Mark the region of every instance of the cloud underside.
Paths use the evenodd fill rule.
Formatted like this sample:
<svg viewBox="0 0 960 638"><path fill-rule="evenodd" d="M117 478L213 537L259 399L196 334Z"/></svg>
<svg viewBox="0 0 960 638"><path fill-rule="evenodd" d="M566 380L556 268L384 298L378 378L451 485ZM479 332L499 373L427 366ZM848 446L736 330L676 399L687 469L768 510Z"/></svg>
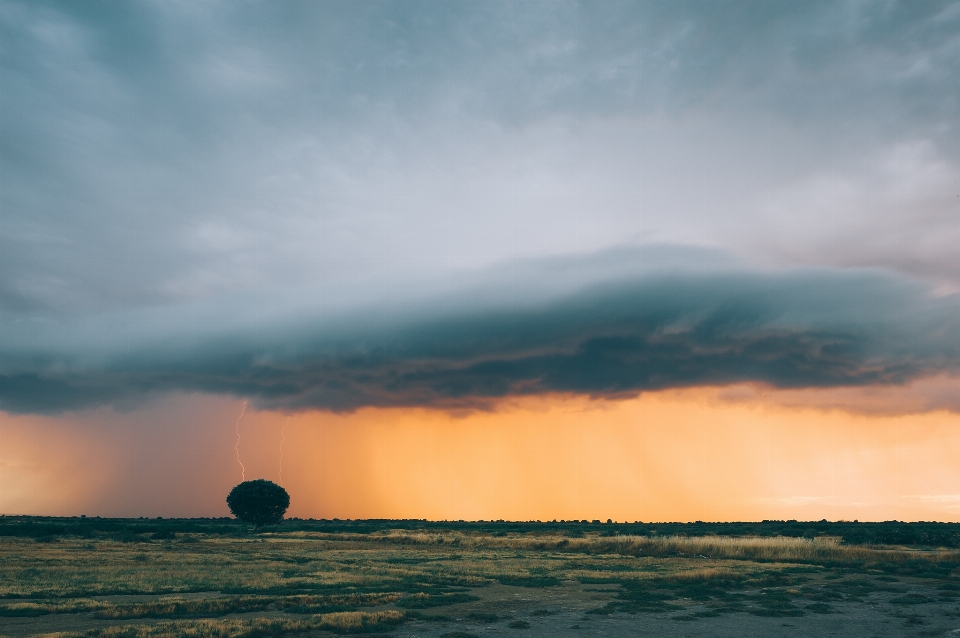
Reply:
<svg viewBox="0 0 960 638"><path fill-rule="evenodd" d="M756 382L783 388L816 388L905 383L924 376L960 371L960 307L955 296L931 298L921 286L877 272L820 269L769 274L742 271L722 273L645 272L589 284L539 300L513 289L512 302L487 302L468 292L413 304L330 316L315 312L261 322L229 333L191 333L192 318L181 316L181 332L146 346L81 355L64 345L59 352L21 343L0 380L0 407L11 412L54 412L104 404L122 404L164 391L198 391L250 397L264 408L350 410L366 406L482 407L504 397L559 392L614 398L662 388Z"/></svg>

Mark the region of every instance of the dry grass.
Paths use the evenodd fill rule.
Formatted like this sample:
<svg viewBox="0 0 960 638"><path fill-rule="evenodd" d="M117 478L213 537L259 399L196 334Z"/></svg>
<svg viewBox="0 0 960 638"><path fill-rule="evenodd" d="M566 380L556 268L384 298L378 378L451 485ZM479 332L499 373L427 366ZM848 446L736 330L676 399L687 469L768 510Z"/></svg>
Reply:
<svg viewBox="0 0 960 638"><path fill-rule="evenodd" d="M720 567L737 570L776 569L788 564L889 568L904 565L960 565L960 552L843 545L834 542L782 537L767 538L596 536L577 538L529 535L499 537L477 534L414 534L397 532L367 535L323 535L253 539L201 539L194 543L136 544L105 541L94 543L68 539L52 545L10 538L0 540L0 597L74 599L71 603L93 611L101 604L77 599L114 594L180 594L188 592L216 592L286 596L309 592L334 594L418 591L419 583L476 588L498 580L547 584L550 579L621 579ZM46 610L57 613L68 610L48 600ZM180 602L184 613L190 613L192 603ZM10 604L0 606L0 615L12 610Z"/></svg>
<svg viewBox="0 0 960 638"><path fill-rule="evenodd" d="M400 623L404 617L404 613L394 610L385 610L374 612L340 612L325 614L316 617L313 622L315 627L342 633L358 633L387 627Z"/></svg>
<svg viewBox="0 0 960 638"><path fill-rule="evenodd" d="M17 602L0 605L0 617L8 616L36 616L54 613L76 613L89 612L109 608L111 604L103 601L84 598L76 598L72 599L37 602Z"/></svg>
<svg viewBox="0 0 960 638"><path fill-rule="evenodd" d="M234 619L227 619L164 622L151 625L124 625L94 630L83 633L62 633L53 635L58 638L235 638L261 636L274 636L286 633L294 634L313 630L314 627L302 621L263 619L244 620Z"/></svg>
<svg viewBox="0 0 960 638"><path fill-rule="evenodd" d="M101 605L96 615L100 618L123 619L198 616L213 616L271 610L280 610L298 613L311 613L347 611L357 607L371 607L394 603L400 598L398 593L378 593L376 594L267 596L226 596L211 598L164 597L160 600L127 604Z"/></svg>
<svg viewBox="0 0 960 638"><path fill-rule="evenodd" d="M511 549L533 551L663 557L679 556L758 561L841 563L900 563L919 560L935 562L958 560L960 554L957 550L925 551L894 547L848 546L840 544L840 538L831 536L810 539L793 537L653 536L591 536L580 538L571 538L560 536L515 536L499 537L480 535L391 533L367 536L369 541L398 545L442 545L468 550L489 549Z"/></svg>
<svg viewBox="0 0 960 638"><path fill-rule="evenodd" d="M365 535L308 533L276 534L252 538L197 537L194 542L130 543L63 538L59 543L38 543L23 538L0 538L0 598L0 617L77 613L90 613L119 624L84 635L115 638L267 636L325 631L348 633L388 629L406 617L398 609L373 609L388 605L416 608L438 601L443 605L472 598L464 590L496 583L547 586L564 581L621 584L624 589L691 587L722 581L761 587L793 571L841 568L844 572L874 569L924 574L938 570L945 575L960 564L960 552L843 545L836 539L702 537L587 536L575 538L541 534L495 536L481 533L415 533L396 531ZM130 600L113 594L152 595L152 600ZM241 619L223 616L238 613L261 614ZM133 624L131 619L169 619Z"/></svg>
<svg viewBox="0 0 960 638"><path fill-rule="evenodd" d="M247 638L303 633L324 630L342 634L371 632L387 630L404 620L404 613L393 610L373 612L338 612L318 615L305 619L279 619L267 618L245 619L206 619L164 622L148 625L123 625L81 633L67 632L48 634L45 638Z"/></svg>
<svg viewBox="0 0 960 638"><path fill-rule="evenodd" d="M109 541L92 543L75 540L67 540L54 544L39 544L25 539L9 538L0 540L0 597L20 596L67 597L135 593L163 593L226 590L242 588L265 589L282 585L284 581L281 575L283 563L256 551L258 544L241 541L224 546L214 539L196 543L170 544L168 548L150 544L146 553L142 545ZM51 572L57 573L57 578L51 578Z"/></svg>
<svg viewBox="0 0 960 638"><path fill-rule="evenodd" d="M842 563L847 562L903 562L919 559L939 561L960 555L958 551L926 552L896 548L883 548L864 546L844 546L834 542L788 537L752 537L742 538L720 537L661 537L620 536L604 539L572 539L570 551L605 551L634 556L703 556L709 558L719 558L757 561Z"/></svg>

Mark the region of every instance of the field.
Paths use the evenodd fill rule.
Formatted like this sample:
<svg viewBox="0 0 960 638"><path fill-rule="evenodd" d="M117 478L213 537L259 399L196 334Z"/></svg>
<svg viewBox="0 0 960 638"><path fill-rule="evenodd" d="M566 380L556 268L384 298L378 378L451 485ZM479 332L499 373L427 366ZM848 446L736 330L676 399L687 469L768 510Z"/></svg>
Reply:
<svg viewBox="0 0 960 638"><path fill-rule="evenodd" d="M12 637L36 635L112 637L327 636L356 633L455 638L495 634L561 636L904 636L960 635L960 525L927 523L826 523L769 522L750 524L622 524L580 521L547 523L384 521L288 521L257 534L233 520L139 520L7 517L0 517L0 634Z"/></svg>

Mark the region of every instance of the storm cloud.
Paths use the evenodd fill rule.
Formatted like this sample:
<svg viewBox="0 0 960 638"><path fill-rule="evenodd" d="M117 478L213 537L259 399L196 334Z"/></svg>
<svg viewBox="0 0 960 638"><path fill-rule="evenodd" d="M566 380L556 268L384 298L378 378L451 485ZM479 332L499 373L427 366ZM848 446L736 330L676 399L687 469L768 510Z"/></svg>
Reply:
<svg viewBox="0 0 960 638"><path fill-rule="evenodd" d="M382 276L489 267L511 259L598 251L617 244L655 242L716 246L778 265L880 266L923 277L952 290L960 289L957 212L960 171L960 50L957 43L960 7L956 2L548 2L429 2L139 3L9 2L0 7L2 58L0 303L8 312L93 313L214 298L239 292Z"/></svg>
<svg viewBox="0 0 960 638"><path fill-rule="evenodd" d="M661 388L753 382L788 388L900 384L937 373L960 373L960 303L956 296L931 297L928 287L889 273L819 268L761 273L713 253L656 247L610 251L595 255L524 262L484 274L465 288L413 301L332 303L268 316L250 311L245 321L231 323L222 304L213 311L188 307L122 335L113 327L135 325L130 316L100 318L94 325L20 326L17 346L4 345L0 408L13 412L53 412L102 404L134 404L155 393L174 390L222 393L253 398L260 407L285 410L312 408L340 411L372 406L484 407L506 396L561 392L613 398Z"/></svg>
<svg viewBox="0 0 960 638"><path fill-rule="evenodd" d="M899 383L957 369L960 244L960 2L347 2L331 2L237 3L0 2L0 208L0 408L15 412L55 412L105 404L123 407L172 389L253 397L260 406L284 409L408 405L481 407L504 396L551 392L614 396L658 388L753 381L787 388Z"/></svg>

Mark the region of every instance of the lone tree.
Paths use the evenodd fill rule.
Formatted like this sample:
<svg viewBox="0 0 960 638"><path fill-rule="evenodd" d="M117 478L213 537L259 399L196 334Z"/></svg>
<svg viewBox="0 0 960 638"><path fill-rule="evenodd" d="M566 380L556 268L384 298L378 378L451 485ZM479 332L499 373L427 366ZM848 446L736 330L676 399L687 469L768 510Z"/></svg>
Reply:
<svg viewBox="0 0 960 638"><path fill-rule="evenodd" d="M229 508L232 514L242 521L254 524L255 531L264 525L274 524L281 521L290 503L289 495L284 488L270 481L262 479L241 482L232 489L226 499Z"/></svg>

